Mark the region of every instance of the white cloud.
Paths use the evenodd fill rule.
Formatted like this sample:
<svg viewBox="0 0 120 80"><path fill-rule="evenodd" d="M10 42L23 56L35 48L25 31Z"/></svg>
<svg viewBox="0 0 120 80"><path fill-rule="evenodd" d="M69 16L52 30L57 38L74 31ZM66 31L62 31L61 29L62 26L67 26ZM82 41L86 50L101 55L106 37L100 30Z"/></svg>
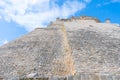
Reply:
<svg viewBox="0 0 120 80"><path fill-rule="evenodd" d="M0 17L0 21L2 19L1 15Z"/></svg>
<svg viewBox="0 0 120 80"><path fill-rule="evenodd" d="M98 8L99 7L111 4L112 3L119 3L120 1L120 0L108 0L110 1L105 1L102 3L97 4Z"/></svg>
<svg viewBox="0 0 120 80"><path fill-rule="evenodd" d="M63 4L60 6L55 2L58 0L0 0L0 15L7 21L13 21L21 25L27 29L28 30L32 30L37 27L45 27L50 21L54 21L57 17L66 18L70 16L70 15L74 15L76 12L81 10L85 8L87 4L88 3L92 0L84 0L80 2L79 0L75 0L71 1L69 0L65 0Z"/></svg>
<svg viewBox="0 0 120 80"><path fill-rule="evenodd" d="M0 46L8 43L8 40L0 40Z"/></svg>
<svg viewBox="0 0 120 80"><path fill-rule="evenodd" d="M4 40L3 43L3 44L7 44L8 42L8 40Z"/></svg>

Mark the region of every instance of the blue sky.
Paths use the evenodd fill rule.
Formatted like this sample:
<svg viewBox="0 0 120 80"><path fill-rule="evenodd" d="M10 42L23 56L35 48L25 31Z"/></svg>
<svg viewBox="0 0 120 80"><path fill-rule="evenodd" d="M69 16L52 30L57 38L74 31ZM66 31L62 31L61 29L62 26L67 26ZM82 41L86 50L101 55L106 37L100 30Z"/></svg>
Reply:
<svg viewBox="0 0 120 80"><path fill-rule="evenodd" d="M112 23L116 23L120 24L120 0L0 0L0 45L4 44L17 38L33 30L38 27L46 27L49 22L53 21L58 17L63 18L67 18L71 16L79 16L84 15L96 17L102 21L103 23L107 17L108 18L110 19Z"/></svg>

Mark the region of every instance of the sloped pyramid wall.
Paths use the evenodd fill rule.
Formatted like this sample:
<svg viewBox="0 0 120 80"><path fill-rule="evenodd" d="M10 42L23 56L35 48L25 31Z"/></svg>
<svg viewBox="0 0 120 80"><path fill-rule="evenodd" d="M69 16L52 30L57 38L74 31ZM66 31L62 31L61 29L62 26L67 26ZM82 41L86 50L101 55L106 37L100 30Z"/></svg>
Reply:
<svg viewBox="0 0 120 80"><path fill-rule="evenodd" d="M39 78L39 80L92 80L120 80L120 27L110 23L99 23L93 20L73 20L71 21L57 21L53 23L47 28L39 28L25 35L20 38L13 41L5 45L0 47L0 77L5 79L8 80L16 80L30 78Z"/></svg>

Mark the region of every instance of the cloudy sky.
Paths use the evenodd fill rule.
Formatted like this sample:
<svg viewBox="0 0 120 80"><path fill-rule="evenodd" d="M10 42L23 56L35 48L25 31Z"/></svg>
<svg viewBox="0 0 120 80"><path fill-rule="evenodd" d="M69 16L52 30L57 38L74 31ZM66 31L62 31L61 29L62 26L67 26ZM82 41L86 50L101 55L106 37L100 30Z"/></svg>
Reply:
<svg viewBox="0 0 120 80"><path fill-rule="evenodd" d="M0 0L0 45L4 44L17 38L31 31L35 28L40 27L46 27L50 22L55 20L58 17L63 18L67 18L73 16L79 16L84 15L97 17L99 19L103 22L107 18L111 19L111 22L114 23L119 23L120 25L120 0Z"/></svg>

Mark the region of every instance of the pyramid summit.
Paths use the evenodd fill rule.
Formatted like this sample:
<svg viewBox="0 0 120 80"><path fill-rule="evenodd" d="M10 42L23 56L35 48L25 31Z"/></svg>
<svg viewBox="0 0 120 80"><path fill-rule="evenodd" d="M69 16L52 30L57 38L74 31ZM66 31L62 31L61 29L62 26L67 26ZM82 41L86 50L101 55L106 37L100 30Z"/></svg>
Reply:
<svg viewBox="0 0 120 80"><path fill-rule="evenodd" d="M73 17L69 19L61 19L57 18L57 20L53 22L46 28L38 28L27 34L19 38L0 47L0 77L1 79L10 80L27 80L31 79L31 80L36 78L38 80L119 80L120 78L120 27L118 24L114 24L109 21L102 23L97 19L92 17L84 16L80 16L82 17Z"/></svg>

